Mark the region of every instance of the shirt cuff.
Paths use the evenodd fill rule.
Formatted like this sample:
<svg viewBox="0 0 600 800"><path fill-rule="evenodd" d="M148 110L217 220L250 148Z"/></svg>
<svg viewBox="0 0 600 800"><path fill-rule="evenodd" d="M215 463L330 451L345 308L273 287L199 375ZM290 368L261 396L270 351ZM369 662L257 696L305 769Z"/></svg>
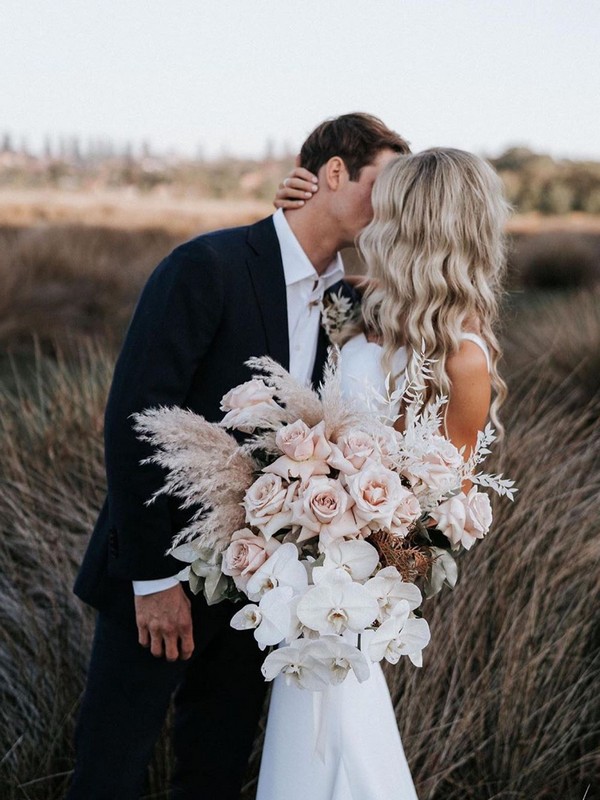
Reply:
<svg viewBox="0 0 600 800"><path fill-rule="evenodd" d="M179 582L188 580L189 574L189 567L186 567L177 574L177 575L160 579L148 580L136 580L132 581L134 594L137 596L147 595L167 590L176 586Z"/></svg>

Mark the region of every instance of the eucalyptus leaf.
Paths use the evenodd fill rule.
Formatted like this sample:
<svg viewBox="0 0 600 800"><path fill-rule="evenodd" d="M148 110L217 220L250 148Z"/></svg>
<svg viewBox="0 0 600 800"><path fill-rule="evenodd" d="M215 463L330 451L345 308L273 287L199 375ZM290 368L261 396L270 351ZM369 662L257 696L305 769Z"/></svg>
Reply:
<svg viewBox="0 0 600 800"><path fill-rule="evenodd" d="M215 567L211 573L204 579L204 595L208 605L214 605L225 599L226 592L228 588L228 578L220 572L219 568Z"/></svg>
<svg viewBox="0 0 600 800"><path fill-rule="evenodd" d="M198 594L203 590L204 579L198 576L190 569L189 578L189 583L190 589L193 594Z"/></svg>

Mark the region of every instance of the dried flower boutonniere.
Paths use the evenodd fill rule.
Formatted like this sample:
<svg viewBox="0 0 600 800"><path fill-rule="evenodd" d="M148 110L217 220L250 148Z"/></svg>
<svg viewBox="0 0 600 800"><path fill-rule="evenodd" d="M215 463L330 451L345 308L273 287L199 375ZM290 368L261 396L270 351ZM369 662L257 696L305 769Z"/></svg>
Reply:
<svg viewBox="0 0 600 800"><path fill-rule="evenodd" d="M345 296L341 292L326 294L320 302L321 324L327 336L333 344L337 344L336 340L343 328L351 322L358 320L360 313L360 304L355 302L350 298Z"/></svg>

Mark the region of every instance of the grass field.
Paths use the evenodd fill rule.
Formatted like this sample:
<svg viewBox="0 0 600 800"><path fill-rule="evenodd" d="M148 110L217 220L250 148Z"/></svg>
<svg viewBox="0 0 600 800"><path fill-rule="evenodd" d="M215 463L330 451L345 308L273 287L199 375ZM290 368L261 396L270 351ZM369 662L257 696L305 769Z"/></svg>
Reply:
<svg viewBox="0 0 600 800"><path fill-rule="evenodd" d="M520 487L516 503L496 502L496 523L488 538L462 560L458 589L428 602L424 608L434 634L421 671L403 663L387 670L405 747L421 800L575 800L600 798L600 629L596 612L600 604L600 548L598 503L600 484L600 298L594 239L586 239L578 280L569 284L573 261L564 260L559 289L542 291L534 279L523 289L523 270L548 270L547 262L533 268L531 254L516 262L515 292L506 298L504 318L505 373L511 392L503 414L508 433L489 467L507 471ZM62 219L61 225L22 227L5 222L0 234L0 449L0 796L5 800L59 800L72 767L72 729L84 678L93 616L71 595L70 586L104 492L101 444L103 410L116 349L140 285L152 267L184 235L182 230L80 227ZM148 797L164 797L170 756L164 740L157 749ZM252 799L261 743L258 737L244 798Z"/></svg>

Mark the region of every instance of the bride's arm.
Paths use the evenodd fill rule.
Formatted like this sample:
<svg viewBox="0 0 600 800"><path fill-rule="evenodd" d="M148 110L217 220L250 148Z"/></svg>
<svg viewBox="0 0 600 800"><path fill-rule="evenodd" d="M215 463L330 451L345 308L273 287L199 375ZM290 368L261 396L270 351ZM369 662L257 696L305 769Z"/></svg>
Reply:
<svg viewBox="0 0 600 800"><path fill-rule="evenodd" d="M478 345L468 340L462 340L459 351L447 359L446 370L451 382L451 390L445 417L445 434L458 449L465 446L465 459L469 456L477 441L477 433L484 429L488 416L491 400L491 381L485 355Z"/></svg>
<svg viewBox="0 0 600 800"><path fill-rule="evenodd" d="M491 399L491 382L485 355L478 345L468 340L462 340L459 351L448 358L446 362L446 370L451 382L450 397L446 409L443 434L459 449L465 447L465 459L468 458L477 441L477 433L484 429L488 416ZM400 431L404 431L404 419L401 415L393 426Z"/></svg>

